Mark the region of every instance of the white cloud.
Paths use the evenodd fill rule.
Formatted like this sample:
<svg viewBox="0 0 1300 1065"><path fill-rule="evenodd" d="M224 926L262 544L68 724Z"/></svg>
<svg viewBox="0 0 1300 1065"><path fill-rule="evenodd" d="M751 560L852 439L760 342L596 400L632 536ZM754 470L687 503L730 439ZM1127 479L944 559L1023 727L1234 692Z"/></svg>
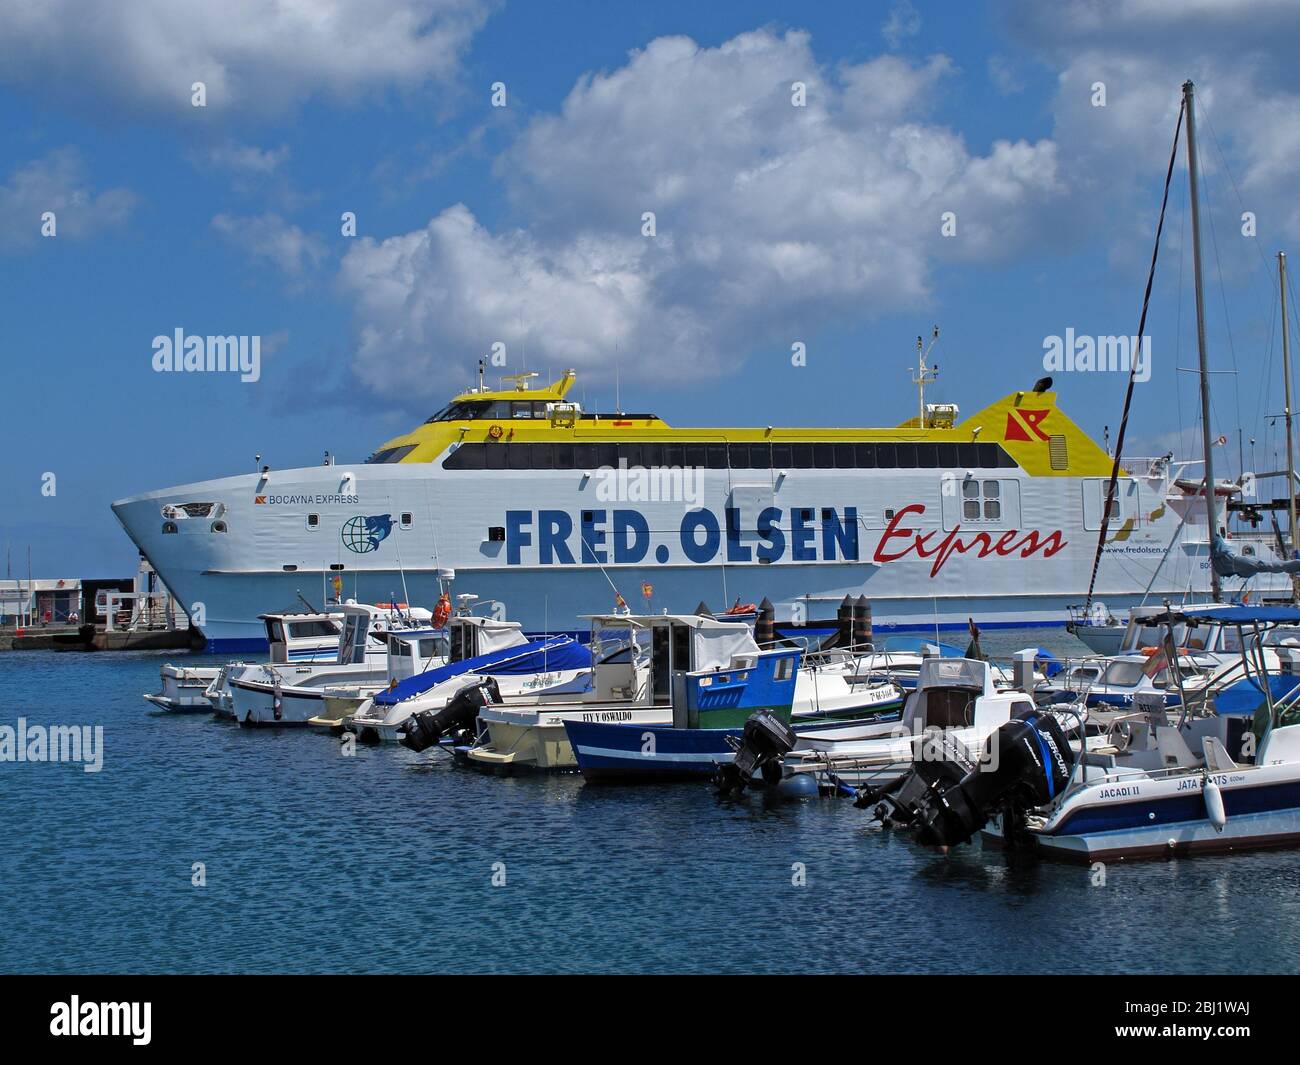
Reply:
<svg viewBox="0 0 1300 1065"><path fill-rule="evenodd" d="M347 100L364 93L417 87L428 82L449 83L458 73L462 52L488 15L490 0L191 0L135 0L90 5L80 0L0 0L0 81L33 87L43 94L57 92L93 108L108 104L146 112L195 112L190 103L191 85L198 80L206 84L208 112L240 111L251 117L284 111L319 93Z"/></svg>
<svg viewBox="0 0 1300 1065"><path fill-rule="evenodd" d="M46 211L55 213L56 239L82 239L125 224L138 200L128 188L113 188L97 193L89 186L85 165L77 149L63 148L14 168L0 189L0 250L13 250L29 247L41 239L42 216Z"/></svg>
<svg viewBox="0 0 1300 1065"><path fill-rule="evenodd" d="M277 172L289 157L288 145L265 149L231 140L214 146L203 152L200 158L208 166L246 176L268 176Z"/></svg>
<svg viewBox="0 0 1300 1065"><path fill-rule="evenodd" d="M389 398L409 397L411 381L425 382L427 395L444 392L447 363L467 368L498 339L510 345L512 363L526 337L531 365L609 370L619 349L625 372L714 374L731 370L759 344L781 352L835 316L871 314L925 301L931 264L938 257L984 262L1005 258L1049 229L1041 215L1062 193L1054 144L998 141L984 157L970 153L958 133L924 121L925 102L954 70L942 55L916 65L891 56L829 72L816 61L805 33L756 31L708 49L684 37L661 38L632 53L623 68L580 78L557 113L535 119L495 167L526 227L492 232L457 204L414 233L355 243L344 258L340 283L355 302L361 340L357 368L363 383ZM958 213L958 237L939 235L944 211ZM794 80L808 84L806 108L790 104ZM658 236L641 237L642 214L656 213Z"/></svg>
<svg viewBox="0 0 1300 1065"><path fill-rule="evenodd" d="M316 269L326 257L326 250L320 238L308 233L274 213L267 213L257 216L236 216L222 213L212 219L212 228L235 246L243 250L255 261L271 265L292 281L299 281Z"/></svg>
<svg viewBox="0 0 1300 1065"><path fill-rule="evenodd" d="M990 79L999 93L1008 97L1024 90L1024 83L1014 66L1003 56L995 54L987 59L987 68Z"/></svg>
<svg viewBox="0 0 1300 1065"><path fill-rule="evenodd" d="M1117 235L1142 232L1148 248L1153 222L1150 187L1163 174L1174 132L1182 81L1195 81L1201 161L1218 214L1232 222L1243 208L1257 212L1260 238L1269 246L1300 236L1300 204L1295 195L1295 174L1300 171L1300 71L1294 63L1294 45L1300 38L1300 6L1290 0L1189 0L1175 5L1153 0L1068 0L1052 5L1010 0L1007 20L1026 43L1058 71L1053 138L1060 146L1062 167L1079 193L1078 211ZM1106 107L1092 106L1092 86L1100 81L1106 85ZM1257 259L1257 251L1233 241L1230 250ZM1144 227L1131 224L1138 214L1148 221Z"/></svg>
<svg viewBox="0 0 1300 1065"><path fill-rule="evenodd" d="M917 35L921 29L921 16L908 0L898 0L891 8L888 19L882 27L882 34L892 49L898 49L906 38Z"/></svg>

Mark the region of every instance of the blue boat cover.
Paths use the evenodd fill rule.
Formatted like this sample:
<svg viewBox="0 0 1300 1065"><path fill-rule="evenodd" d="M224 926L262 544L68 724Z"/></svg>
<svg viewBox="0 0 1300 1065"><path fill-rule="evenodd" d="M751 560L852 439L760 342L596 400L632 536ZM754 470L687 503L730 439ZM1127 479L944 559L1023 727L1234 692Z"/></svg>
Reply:
<svg viewBox="0 0 1300 1065"><path fill-rule="evenodd" d="M1040 666L1047 678L1055 677L1064 669L1063 664L1046 648L1038 647L1036 651L1036 661Z"/></svg>
<svg viewBox="0 0 1300 1065"><path fill-rule="evenodd" d="M1251 677L1232 684L1215 695L1215 708L1219 715L1252 716L1265 701L1262 689L1257 678ZM1300 683L1300 676L1269 672L1268 677L1272 699L1275 703L1291 693Z"/></svg>
<svg viewBox="0 0 1300 1065"><path fill-rule="evenodd" d="M392 688L376 695L373 701L379 705L393 705L425 692L445 680L465 674L506 675L523 675L542 672L587 669L591 667L591 650L567 636L555 636L505 648L435 668L405 679Z"/></svg>

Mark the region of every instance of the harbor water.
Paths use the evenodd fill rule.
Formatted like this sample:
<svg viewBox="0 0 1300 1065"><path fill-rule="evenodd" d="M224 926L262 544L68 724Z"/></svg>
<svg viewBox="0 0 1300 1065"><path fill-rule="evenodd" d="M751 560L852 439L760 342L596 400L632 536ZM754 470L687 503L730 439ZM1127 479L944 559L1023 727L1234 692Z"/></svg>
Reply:
<svg viewBox="0 0 1300 1065"><path fill-rule="evenodd" d="M1294 850L1101 867L1059 865L971 846L940 856L869 824L867 814L843 800L772 801L757 793L721 801L706 783L632 787L585 785L580 777L493 777L397 747L359 747L348 757L337 739L316 732L252 730L204 716L174 716L151 710L140 695L157 689L159 665L177 655L31 652L6 655L0 665L0 724L103 726L102 769L91 774L78 764L0 762L1 891L0 967L9 972L908 972L998 973L1285 972L1300 958L1300 863ZM1029 645L1079 652L1063 630L988 632L984 648L996 655ZM217 665L220 660L190 655L189 665Z"/></svg>

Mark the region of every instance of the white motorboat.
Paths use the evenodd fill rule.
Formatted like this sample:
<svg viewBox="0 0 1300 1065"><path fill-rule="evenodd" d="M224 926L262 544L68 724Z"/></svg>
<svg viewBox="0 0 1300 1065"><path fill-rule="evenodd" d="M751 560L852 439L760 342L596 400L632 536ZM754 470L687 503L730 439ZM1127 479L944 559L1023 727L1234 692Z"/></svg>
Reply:
<svg viewBox="0 0 1300 1065"><path fill-rule="evenodd" d="M364 741L397 741L407 720L415 713L441 711L462 688L488 677L495 679L499 696L509 703L549 696L576 699L590 687L591 657L589 650L568 636L554 636L531 640L525 636L519 623L463 613L449 620L450 655L439 662L399 677L390 665L389 684L364 696L347 723L347 728Z"/></svg>
<svg viewBox="0 0 1300 1065"><path fill-rule="evenodd" d="M796 778L805 777L823 791L841 786L881 785L904 775L918 758L977 757L984 740L1016 714L1034 709L1032 698L1023 691L1000 688L995 682L993 667L988 661L962 658L928 658L921 667L917 688L907 698L900 721L887 736L848 741L800 735L799 746L783 759L783 777L795 779L794 791L803 783Z"/></svg>
<svg viewBox="0 0 1300 1065"><path fill-rule="evenodd" d="M345 619L335 662L306 664L280 661L274 651L271 663L248 667L228 679L233 716L244 726L300 726L324 713L324 688L341 683L383 684L387 675L387 634L396 629L428 628L433 616L427 609L382 604L377 606L347 602L340 607Z"/></svg>
<svg viewBox="0 0 1300 1065"><path fill-rule="evenodd" d="M340 610L270 614L262 616L273 661L299 663L331 662L337 659L343 615ZM228 678L230 671L222 667L191 667L166 663L160 668L161 692L143 694L146 700L161 709L175 713L214 712L230 715Z"/></svg>
<svg viewBox="0 0 1300 1065"><path fill-rule="evenodd" d="M1267 671L1259 644L1242 651L1242 663L1261 700L1254 716L1217 714L1208 706L1167 708L1158 694L1146 693L1136 711L1111 721L1105 736L1089 741L1086 753L1067 743L1047 713L1027 713L999 729L982 755L996 766L985 773L973 765L952 774L930 772L922 766L892 789L865 797L883 819L915 827L919 843L946 847L966 842L982 830L985 841L1081 861L1171 856L1300 844L1300 653L1289 654L1283 673ZM1300 621L1300 608L1222 606L1175 612L1168 619L1216 618L1244 630Z"/></svg>

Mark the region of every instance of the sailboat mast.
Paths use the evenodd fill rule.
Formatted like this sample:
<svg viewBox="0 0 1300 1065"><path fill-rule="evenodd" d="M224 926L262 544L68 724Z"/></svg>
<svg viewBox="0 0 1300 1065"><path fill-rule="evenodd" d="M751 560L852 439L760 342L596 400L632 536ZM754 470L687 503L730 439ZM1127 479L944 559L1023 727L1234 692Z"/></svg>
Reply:
<svg viewBox="0 0 1300 1065"><path fill-rule="evenodd" d="M1187 80L1183 86L1187 122L1186 127L1192 231L1196 316L1200 379L1200 390L1205 479L1205 497L1209 543L1211 550L1218 528L1212 448L1208 365L1206 341L1201 256L1199 204L1199 178L1195 136L1195 116L1192 80ZM1221 601L1220 580L1211 556L1210 574L1212 599L1215 603Z"/></svg>
<svg viewBox="0 0 1300 1065"><path fill-rule="evenodd" d="M1293 443L1293 416L1287 292L1286 253L1279 251L1277 255L1279 274L1282 348L1284 383L1287 460L1286 473L1290 531L1290 547L1293 557L1297 547L1297 517L1295 471ZM1300 602L1300 576L1292 575L1293 602Z"/></svg>

